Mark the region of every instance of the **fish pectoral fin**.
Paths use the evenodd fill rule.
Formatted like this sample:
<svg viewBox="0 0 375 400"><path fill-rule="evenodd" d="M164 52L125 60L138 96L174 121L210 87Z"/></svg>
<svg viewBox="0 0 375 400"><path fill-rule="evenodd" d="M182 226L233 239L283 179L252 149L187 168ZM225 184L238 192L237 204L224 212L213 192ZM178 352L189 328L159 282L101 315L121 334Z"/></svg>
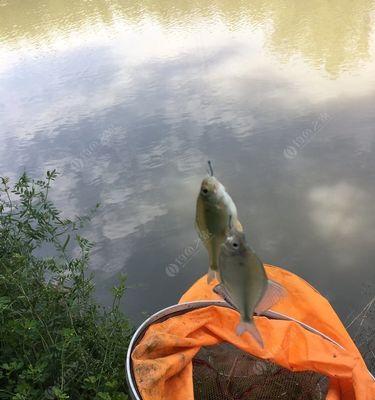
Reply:
<svg viewBox="0 0 375 400"><path fill-rule="evenodd" d="M196 219L194 226L200 240L206 245L206 241L207 242L210 235L208 231L209 230L202 230Z"/></svg>
<svg viewBox="0 0 375 400"><path fill-rule="evenodd" d="M284 297L287 295L287 291L283 286L276 282L268 279L267 287L265 292L263 296L255 308L255 313L259 314L269 309L277 303Z"/></svg>
<svg viewBox="0 0 375 400"><path fill-rule="evenodd" d="M264 348L264 343L259 331L258 330L254 322L255 321L250 321L246 322L241 320L239 324L237 325L236 330L237 335L240 336L244 333L247 332L253 337L260 346L262 348Z"/></svg>
<svg viewBox="0 0 375 400"><path fill-rule="evenodd" d="M214 287L213 291L220 296L231 306L237 310L237 308L231 299L230 295L222 284L218 284L218 285Z"/></svg>

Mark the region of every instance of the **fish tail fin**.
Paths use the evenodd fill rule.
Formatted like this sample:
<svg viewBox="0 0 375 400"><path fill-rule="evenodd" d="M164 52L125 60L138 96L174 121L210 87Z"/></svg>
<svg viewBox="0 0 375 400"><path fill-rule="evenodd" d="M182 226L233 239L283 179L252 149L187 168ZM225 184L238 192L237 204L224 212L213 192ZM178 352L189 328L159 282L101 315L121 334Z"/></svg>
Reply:
<svg viewBox="0 0 375 400"><path fill-rule="evenodd" d="M218 269L218 262L217 257L215 252L214 254L210 255L209 266L210 269L214 271L217 271Z"/></svg>
<svg viewBox="0 0 375 400"><path fill-rule="evenodd" d="M218 266L216 261L212 261L210 264L210 267L209 267L211 270L216 272L217 270L218 272Z"/></svg>
<svg viewBox="0 0 375 400"><path fill-rule="evenodd" d="M216 279L216 274L215 270L214 270L210 267L208 271L207 278L207 283L209 284L214 280Z"/></svg>
<svg viewBox="0 0 375 400"><path fill-rule="evenodd" d="M260 346L262 348L264 348L264 343L259 331L258 330L254 322L255 321L245 321L241 320L239 324L237 325L236 330L237 335L240 336L244 333L247 332L253 337Z"/></svg>

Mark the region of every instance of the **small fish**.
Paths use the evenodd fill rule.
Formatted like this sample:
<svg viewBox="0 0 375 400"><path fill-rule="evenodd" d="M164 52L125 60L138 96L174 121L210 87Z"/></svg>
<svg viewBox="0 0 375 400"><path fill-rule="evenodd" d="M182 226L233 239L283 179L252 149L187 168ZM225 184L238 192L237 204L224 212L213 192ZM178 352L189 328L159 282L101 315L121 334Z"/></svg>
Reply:
<svg viewBox="0 0 375 400"><path fill-rule="evenodd" d="M236 206L224 187L217 178L213 176L212 166L209 161L210 176L203 179L197 200L196 209L196 215L195 226L198 234L208 251L209 257L209 269L207 278L208 284L214 279L218 269L218 259L221 245L225 240L228 230L228 220L230 219L233 225L241 232L243 228L238 220Z"/></svg>
<svg viewBox="0 0 375 400"><path fill-rule="evenodd" d="M226 240L221 247L219 262L219 272L221 280L221 284L215 287L215 292L221 295L227 302L238 310L241 316L241 320L236 329L237 334L241 335L246 331L250 333L261 347L264 347L262 337L257 329L253 319L254 312L259 313L270 308L286 295L286 291L282 286L275 282L268 279L262 262L246 242L243 232L238 231L232 227Z"/></svg>

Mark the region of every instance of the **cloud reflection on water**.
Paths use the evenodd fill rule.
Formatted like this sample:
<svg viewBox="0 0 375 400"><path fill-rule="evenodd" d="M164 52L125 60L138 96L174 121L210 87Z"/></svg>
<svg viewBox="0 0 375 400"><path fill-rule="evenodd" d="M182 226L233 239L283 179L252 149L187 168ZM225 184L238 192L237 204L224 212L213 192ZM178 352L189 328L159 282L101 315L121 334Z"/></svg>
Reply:
<svg viewBox="0 0 375 400"><path fill-rule="evenodd" d="M255 2L252 9L241 2L226 2L221 10L210 1L197 8L185 2L183 7L168 8L169 2L150 2L140 14L138 2L122 8L116 2L112 8L90 5L77 17L77 3L64 21L51 1L52 30L34 29L41 15L32 8L29 22L22 20L17 36L3 23L0 33L4 62L0 74L0 113L2 124L0 136L0 167L11 174L24 168L37 175L47 168L56 168L63 172L52 195L68 214L80 214L99 201L103 204L87 235L99 244L93 256L92 268L97 270L99 293L118 271L127 271L130 283L146 287L128 297L127 308L139 320L142 311L153 311L176 300L181 292L206 270L207 256L201 251L171 284L164 267L172 262L181 250L196 238L193 226L195 199L198 185L205 172L207 158L214 161L215 172L228 188L236 202L250 239L265 261L283 265L300 274L335 298L335 304L342 312L347 307L346 290L349 286L358 294L363 282L372 277L374 219L370 217L372 210L374 127L375 77L374 36L371 32L372 1L324 3L324 16L323 31L316 18L317 2L313 1L308 12L296 3L292 8L277 0ZM292 161L283 156L284 147L326 111L332 118ZM294 11L306 27L298 35L292 26ZM332 288L331 283L342 266L346 268L346 278ZM335 13L343 7L352 14L342 20ZM338 47L333 49L336 35L346 28ZM81 159L80 168L73 168L72 161ZM364 278L354 280L359 267ZM11 10L9 22L19 17ZM361 40L350 43L352 36Z"/></svg>

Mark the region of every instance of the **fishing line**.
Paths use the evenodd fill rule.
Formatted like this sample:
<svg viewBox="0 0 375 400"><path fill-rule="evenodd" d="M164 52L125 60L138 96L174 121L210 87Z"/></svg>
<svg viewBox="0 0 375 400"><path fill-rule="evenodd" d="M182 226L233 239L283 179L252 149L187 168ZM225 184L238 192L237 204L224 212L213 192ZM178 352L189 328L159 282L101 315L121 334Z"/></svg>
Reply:
<svg viewBox="0 0 375 400"><path fill-rule="evenodd" d="M212 164L210 160L208 160L208 171L210 175L210 176L214 176Z"/></svg>

